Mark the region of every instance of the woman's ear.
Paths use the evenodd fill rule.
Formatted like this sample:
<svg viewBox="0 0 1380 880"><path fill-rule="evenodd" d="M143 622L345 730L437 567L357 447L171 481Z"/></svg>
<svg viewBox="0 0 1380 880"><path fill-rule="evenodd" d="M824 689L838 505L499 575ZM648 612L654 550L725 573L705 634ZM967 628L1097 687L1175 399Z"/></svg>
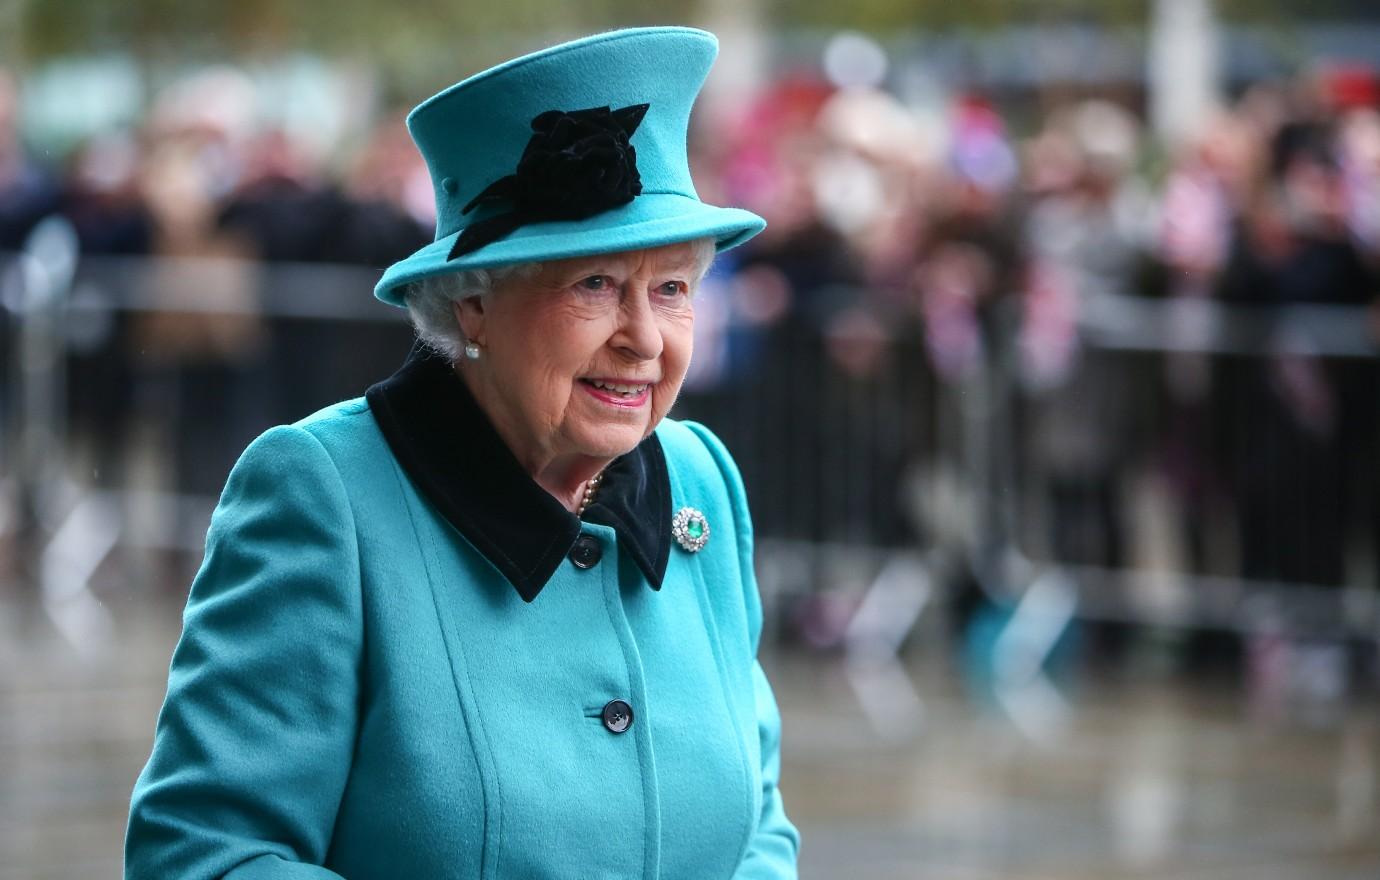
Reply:
<svg viewBox="0 0 1380 880"><path fill-rule="evenodd" d="M452 307L455 318L466 341L477 343L482 347L487 343L484 332L485 326L485 315L484 302L481 296L476 295L452 302Z"/></svg>

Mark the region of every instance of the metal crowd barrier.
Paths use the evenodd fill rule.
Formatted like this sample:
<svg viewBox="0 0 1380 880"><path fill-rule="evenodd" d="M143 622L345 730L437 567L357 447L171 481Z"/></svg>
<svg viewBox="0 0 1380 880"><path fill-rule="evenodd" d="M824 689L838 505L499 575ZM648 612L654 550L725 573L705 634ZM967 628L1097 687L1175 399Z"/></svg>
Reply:
<svg viewBox="0 0 1380 880"><path fill-rule="evenodd" d="M1067 381L1098 377L1107 385L1085 399L1059 400L1059 386L1033 388L1022 364L1017 313L998 309L984 321L985 354L960 376L933 370L919 319L893 315L853 321L866 297L835 291L836 308L798 311L771 325L724 319L706 349L722 354L720 368L687 388L675 414L708 422L732 448L748 483L757 530L762 584L774 627L789 626L819 644L840 645L856 663L859 695L875 724L902 732L916 727L924 706L895 660L930 609L952 606L957 581L972 581L984 599L1008 613L991 649L993 673L1014 717L1036 735L1058 723L1058 699L1042 670L1072 620L1111 620L1146 626L1254 631L1270 626L1303 637L1380 641L1375 529L1353 518L1343 539L1345 577L1337 583L1249 579L1232 567L1231 536L1244 512L1230 492L1187 496L1168 514L1155 458L1177 411L1165 401L1166 376L1181 359L1250 375L1275 363L1343 363L1365 375L1380 367L1369 313L1342 307L1258 309L1197 302L1098 297L1084 304L1078 324L1081 364ZM0 327L6 350L0 366L0 529L0 589L28 582L72 644L94 651L111 628L91 582L113 556L153 578L158 554L196 557L215 495L238 450L262 429L362 391L399 364L412 338L400 312L372 301L375 269L188 259L77 257L71 233L57 221L41 229L23 254L0 256ZM1081 503L1143 524L1126 509L1159 498L1159 529L1202 501L1223 507L1202 525L1227 551L1188 566L1181 551L1139 555L1145 536L1122 535L1137 548L1102 559L1064 555L1055 526ZM1124 484L1113 499L1061 497L1050 476L1061 450L1057 410L1076 445L1115 430L1131 438L1127 450L1100 450L1102 475ZM1209 469L1225 459L1197 450ZM1247 405L1217 396L1212 405Z"/></svg>
<svg viewBox="0 0 1380 880"><path fill-rule="evenodd" d="M335 400L355 396L399 365L412 341L405 317L369 296L378 272L350 266L252 263L240 260L84 256L78 259L75 237L62 219L52 218L36 229L23 253L0 255L0 559L0 592L36 597L59 631L78 650L97 657L114 633L107 604L92 589L100 570L118 565L129 590L155 593L177 589L194 568L219 488L238 452L270 425L294 420Z"/></svg>

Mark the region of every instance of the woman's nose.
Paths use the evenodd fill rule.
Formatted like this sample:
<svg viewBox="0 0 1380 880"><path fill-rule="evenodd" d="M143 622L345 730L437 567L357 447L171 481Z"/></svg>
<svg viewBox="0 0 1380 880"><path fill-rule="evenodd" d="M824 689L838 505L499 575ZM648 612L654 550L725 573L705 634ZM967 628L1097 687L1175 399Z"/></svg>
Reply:
<svg viewBox="0 0 1380 880"><path fill-rule="evenodd" d="M653 360L661 355L663 347L662 335L647 293L643 292L634 292L625 297L620 313L620 324L612 343L630 356L640 360Z"/></svg>

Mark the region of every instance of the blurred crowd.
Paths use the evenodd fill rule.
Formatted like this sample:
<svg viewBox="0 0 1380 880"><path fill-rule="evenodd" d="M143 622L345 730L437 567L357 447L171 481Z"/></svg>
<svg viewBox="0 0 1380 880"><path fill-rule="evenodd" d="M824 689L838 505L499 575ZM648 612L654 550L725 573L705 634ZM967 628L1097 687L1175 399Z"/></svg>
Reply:
<svg viewBox="0 0 1380 880"><path fill-rule="evenodd" d="M870 437L878 485L901 485L918 447L945 443L946 424L974 424L951 439L949 454L979 472L993 510L978 514L978 535L1024 541L1065 562L1116 568L1132 565L1131 481L1149 472L1168 491L1184 568L1294 584L1374 583L1375 574L1346 568L1356 546L1377 546L1377 362L1299 344L1284 306L1349 306L1377 339L1380 284L1380 91L1365 70L1247 87L1186 142L1167 144L1154 138L1130 107L1108 100L1081 100L1054 107L1024 137L1012 130L997 103L974 93L953 96L938 125L880 89L835 89L809 77L781 82L741 112L736 139L715 138L706 158L726 198L764 213L769 229L736 259L732 301L741 321L806 322L818 331L828 368L863 386L890 369L931 380L936 410L903 450L892 448L913 414L897 413ZM1123 297L1156 302L1182 344L1156 351L1163 342L1123 326L1115 346L1098 345L1080 330ZM1281 318L1254 350L1215 357L1209 314L1199 306L1214 303ZM818 399L807 398L797 419L777 419L783 449L823 418L829 438L844 434ZM997 509L1015 487L1041 503L1003 518ZM1236 526L1215 543L1210 521L1223 515ZM923 356L907 362L896 341L917 340Z"/></svg>
<svg viewBox="0 0 1380 880"><path fill-rule="evenodd" d="M386 117L341 155L323 155L283 129L259 125L260 102L268 100L242 72L232 68L211 68L179 81L158 95L137 127L97 133L73 150L57 168L37 162L23 150L18 129L19 91L16 77L0 75L0 248L15 250L38 219L59 212L75 225L83 253L173 256L240 256L258 260L385 264L430 240L431 190L399 117Z"/></svg>
<svg viewBox="0 0 1380 880"><path fill-rule="evenodd" d="M328 155L283 128L261 125L262 104L272 101L238 68L211 67L176 81L157 95L136 127L99 132L79 145L58 165L40 163L20 144L18 80L0 74L0 252L18 250L39 220L56 213L69 222L84 258L118 257L151 258L146 270L104 275L95 289L118 300L121 287L138 286L143 306L136 312L117 311L105 339L82 345L69 366L71 416L79 432L94 440L97 469L119 480L123 450L137 419L165 421L162 455L175 466L170 483L184 493L215 493L236 453L266 424L295 418L327 403L326 397L390 372L402 354L366 325L273 320L256 313L263 300L256 264L350 264L380 269L430 241L433 216L426 171L399 116L385 116L338 154ZM332 292L341 300L369 295L366 288Z"/></svg>
<svg viewBox="0 0 1380 880"><path fill-rule="evenodd" d="M1225 104L1187 141L1166 144L1147 130L1135 97L1051 101L1032 121L1028 100L958 90L919 108L881 87L841 87L810 71L782 74L754 96L702 109L690 144L703 199L754 209L770 224L758 240L723 257L704 288L688 407L738 433L751 483L794 487L758 504L767 528L810 540L858 536L887 544L932 539L942 526L899 488L913 486L916 462L952 461L983 474L978 531L1028 543L1066 562L1114 568L1132 565L1128 481L1149 472L1168 488L1186 567L1264 580L1340 585L1352 577L1350 546L1377 547L1377 362L1300 350L1283 324L1258 353L1214 357L1195 304L1352 306L1372 317L1380 283L1380 91L1367 71L1251 85ZM83 253L355 264L380 269L430 240L434 221L430 181L397 113L380 115L372 129L329 155L258 121L254 88L237 70L215 67L187 77L157 95L136 128L98 133L53 166L25 151L18 126L19 82L0 74L0 252L17 250L38 220L56 212L71 221ZM214 401L216 366L267 343L318 355L333 331L264 343L258 321L144 316L126 347L209 371L189 399ZM1183 317L1180 351L1098 347L1080 331L1090 313L1121 297L1156 301ZM1225 558L1214 549L1209 518L1226 509L1234 526ZM999 502L1015 489L1040 506L1033 533L1029 506L1002 515ZM213 295L216 285L179 276L177 296ZM854 486L827 487L832 472L865 487L854 504ZM369 342L360 334L346 353L357 359ZM202 488L213 490L224 472L211 468Z"/></svg>

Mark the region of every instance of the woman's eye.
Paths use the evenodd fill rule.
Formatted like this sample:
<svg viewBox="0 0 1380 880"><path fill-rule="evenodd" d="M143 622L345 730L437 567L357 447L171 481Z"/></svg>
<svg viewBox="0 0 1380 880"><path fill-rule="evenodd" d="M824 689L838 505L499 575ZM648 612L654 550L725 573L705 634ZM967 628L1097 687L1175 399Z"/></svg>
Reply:
<svg viewBox="0 0 1380 880"><path fill-rule="evenodd" d="M607 278L604 276L591 276L582 280L579 285L585 289L590 290L604 290L607 286Z"/></svg>
<svg viewBox="0 0 1380 880"><path fill-rule="evenodd" d="M661 290L664 296L680 296L688 291L688 287L684 282L678 281L668 281L661 285Z"/></svg>

